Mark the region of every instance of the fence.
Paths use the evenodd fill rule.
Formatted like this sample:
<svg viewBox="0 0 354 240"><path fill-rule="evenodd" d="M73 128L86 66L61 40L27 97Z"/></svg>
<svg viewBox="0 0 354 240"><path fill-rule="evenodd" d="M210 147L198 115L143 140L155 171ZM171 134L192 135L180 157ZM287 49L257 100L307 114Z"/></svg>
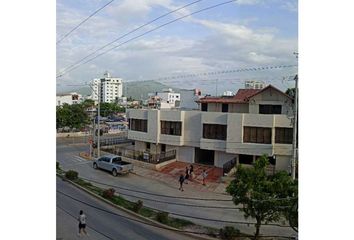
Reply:
<svg viewBox="0 0 354 240"><path fill-rule="evenodd" d="M230 160L224 164L223 165L223 174L226 174L230 172L233 167L235 167L237 160L236 162L236 158L234 158Z"/></svg>
<svg viewBox="0 0 354 240"><path fill-rule="evenodd" d="M115 147L113 148L106 148L104 151L114 154L129 158L136 160L141 161L148 163L155 164L161 163L166 161L171 160L176 158L176 150L172 150L167 152L165 152L158 154L154 154L146 152L141 151L137 151L132 149L123 148L119 147Z"/></svg>

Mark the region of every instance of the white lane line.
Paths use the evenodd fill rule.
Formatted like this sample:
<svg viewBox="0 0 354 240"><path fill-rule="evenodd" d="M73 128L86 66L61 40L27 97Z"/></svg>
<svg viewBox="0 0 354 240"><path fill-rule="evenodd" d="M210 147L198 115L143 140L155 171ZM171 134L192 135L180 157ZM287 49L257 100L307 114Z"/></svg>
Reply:
<svg viewBox="0 0 354 240"><path fill-rule="evenodd" d="M86 160L78 156L72 156L75 160L81 162L86 161Z"/></svg>

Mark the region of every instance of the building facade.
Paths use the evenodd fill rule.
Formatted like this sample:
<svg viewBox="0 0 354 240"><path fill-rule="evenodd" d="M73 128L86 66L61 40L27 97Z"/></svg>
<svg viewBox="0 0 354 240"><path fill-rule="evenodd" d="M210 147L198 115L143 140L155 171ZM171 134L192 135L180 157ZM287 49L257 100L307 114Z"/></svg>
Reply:
<svg viewBox="0 0 354 240"><path fill-rule="evenodd" d="M73 93L61 94L57 94L56 97L56 106L62 106L64 104L68 104L70 105L80 103L82 100L82 96L79 94L75 92L71 92Z"/></svg>
<svg viewBox="0 0 354 240"><path fill-rule="evenodd" d="M176 93L170 88L166 89L162 89L164 90L161 92L152 93L148 94L149 96L149 100L148 98L147 102L149 108L164 109L169 109L174 108L179 105L180 99L180 93Z"/></svg>
<svg viewBox="0 0 354 240"><path fill-rule="evenodd" d="M245 81L245 89L263 89L265 87L265 83L261 81L251 80L247 80L249 81Z"/></svg>
<svg viewBox="0 0 354 240"><path fill-rule="evenodd" d="M91 84L92 90L91 99L95 101L98 101L98 93L100 93L100 102L106 102L110 103L119 101L117 100L122 97L123 89L123 82L121 78L114 78L107 72L106 71L103 78L98 79L94 79Z"/></svg>
<svg viewBox="0 0 354 240"><path fill-rule="evenodd" d="M251 89L240 89L234 97L206 97L199 100L200 110L180 110L136 109L128 110L129 127L128 138L135 141L135 151L146 151L157 154L176 149L176 157L178 161L211 165L221 168L233 160L238 164L252 164L258 156L265 154L269 156L271 165L274 170L290 170L292 151L292 125L289 116L292 106L292 99L282 92L271 85L261 90Z"/></svg>

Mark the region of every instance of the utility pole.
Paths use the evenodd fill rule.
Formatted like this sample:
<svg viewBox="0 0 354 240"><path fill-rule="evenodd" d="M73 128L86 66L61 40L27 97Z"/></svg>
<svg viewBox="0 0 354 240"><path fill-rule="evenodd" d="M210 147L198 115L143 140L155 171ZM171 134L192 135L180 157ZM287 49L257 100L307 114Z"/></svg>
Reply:
<svg viewBox="0 0 354 240"><path fill-rule="evenodd" d="M297 124L298 106L298 76L297 74L294 78L295 82L295 97L294 110L294 114L293 137L293 153L291 165L291 175L293 180L295 180L296 176L296 171L297 153ZM298 53L294 52L294 54L298 60Z"/></svg>
<svg viewBox="0 0 354 240"><path fill-rule="evenodd" d="M98 133L97 140L98 138L97 145L97 156L99 159L100 155L100 101L101 93L100 95L101 89L101 82L98 82L98 114L97 118L98 122Z"/></svg>
<svg viewBox="0 0 354 240"><path fill-rule="evenodd" d="M294 79L295 81L295 97L294 110L294 114L293 137L293 149L292 164L291 162L292 167L291 176L292 174L292 179L295 180L296 173L296 169L297 151L297 126L298 102L298 75L296 75Z"/></svg>

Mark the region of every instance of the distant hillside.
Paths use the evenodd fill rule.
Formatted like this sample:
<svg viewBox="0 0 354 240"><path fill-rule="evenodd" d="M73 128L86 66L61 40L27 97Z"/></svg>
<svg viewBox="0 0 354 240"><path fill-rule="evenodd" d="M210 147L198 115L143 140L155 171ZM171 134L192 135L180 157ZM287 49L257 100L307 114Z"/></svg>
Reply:
<svg viewBox="0 0 354 240"><path fill-rule="evenodd" d="M168 88L172 88L175 92L177 92L181 89L177 88L170 87L161 83L154 81L150 80L152 81L140 81L124 83L124 84L128 84L123 88L123 95L129 97L131 97L135 99L140 100L141 98L146 99L148 95L148 93L160 92L164 89ZM86 87L74 90L73 90L85 96L91 94L91 91L89 87ZM125 93L125 89L126 87L127 93Z"/></svg>
<svg viewBox="0 0 354 240"><path fill-rule="evenodd" d="M134 98L135 99L141 99L141 98L145 99L148 97L148 93L160 92L164 89L168 88L172 88L175 92L181 90L177 88L173 88L155 81L138 81L136 82L132 82L126 83L127 85L127 94L124 93L124 91L123 91L123 95Z"/></svg>

